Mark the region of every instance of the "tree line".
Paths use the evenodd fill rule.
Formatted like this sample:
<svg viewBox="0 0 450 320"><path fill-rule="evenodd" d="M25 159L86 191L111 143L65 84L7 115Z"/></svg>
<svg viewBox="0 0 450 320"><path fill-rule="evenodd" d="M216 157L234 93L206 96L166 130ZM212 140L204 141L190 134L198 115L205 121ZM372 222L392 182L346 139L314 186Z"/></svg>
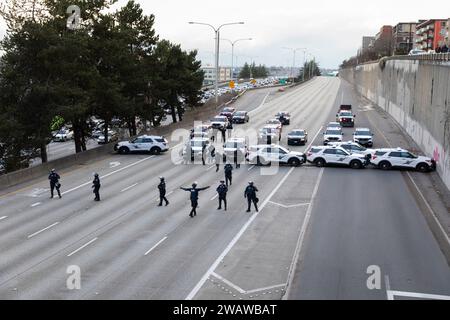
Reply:
<svg viewBox="0 0 450 320"><path fill-rule="evenodd" d="M310 60L312 61L305 62L303 66L300 71L297 81L302 81L303 79L307 80L315 76L321 76L320 66L319 65L315 60Z"/></svg>
<svg viewBox="0 0 450 320"><path fill-rule="evenodd" d="M52 139L52 131L70 122L74 132L75 149L77 153L86 150L86 139L90 133L89 121L94 116L104 121L105 139L112 120L118 118L128 127L131 136L137 134L137 119L151 122L153 126L159 126L165 114L163 109L170 109L173 122L182 121L184 106L198 107L204 74L201 70L196 51L183 51L179 45L159 38L154 28L155 15L144 15L141 5L131 0L113 13L110 9L118 0L7 0L0 9L0 14L7 23L7 34L0 44L0 48L4 53L0 59L0 155L8 171L26 167L29 159L38 154L44 163L48 160L46 147ZM73 4L81 9L81 20L68 19L67 10Z"/></svg>
<svg viewBox="0 0 450 320"><path fill-rule="evenodd" d="M239 74L239 78L245 79L256 78L266 78L269 74L266 67L262 65L261 64L257 66L254 61L250 66L247 62L246 62L241 70Z"/></svg>

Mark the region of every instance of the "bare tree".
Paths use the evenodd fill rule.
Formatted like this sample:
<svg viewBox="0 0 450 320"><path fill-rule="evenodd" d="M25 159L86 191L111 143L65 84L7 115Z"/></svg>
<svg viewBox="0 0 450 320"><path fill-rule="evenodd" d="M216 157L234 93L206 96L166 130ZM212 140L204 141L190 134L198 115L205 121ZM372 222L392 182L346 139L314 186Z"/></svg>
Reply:
<svg viewBox="0 0 450 320"><path fill-rule="evenodd" d="M43 0L0 0L0 15L6 22L8 30L16 30L22 26L26 21L40 22L46 18L48 12L45 4Z"/></svg>

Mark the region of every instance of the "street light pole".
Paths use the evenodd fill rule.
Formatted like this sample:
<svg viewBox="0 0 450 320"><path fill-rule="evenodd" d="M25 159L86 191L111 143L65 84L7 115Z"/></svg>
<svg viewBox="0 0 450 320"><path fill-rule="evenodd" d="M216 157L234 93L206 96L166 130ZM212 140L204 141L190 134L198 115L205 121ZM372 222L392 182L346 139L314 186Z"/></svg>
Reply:
<svg viewBox="0 0 450 320"><path fill-rule="evenodd" d="M239 39L232 41L228 39L221 39L227 41L231 44L232 48L232 53L231 70L231 80L232 80L235 78L233 77L234 73L234 47L237 42L242 41L250 41L254 39L252 38L241 38L243 39Z"/></svg>
<svg viewBox="0 0 450 320"><path fill-rule="evenodd" d="M217 28L210 24L198 22L189 22L189 24L194 24L205 25L210 27L214 30L215 34L215 56L216 54L215 61L215 71L216 76L215 83L215 101L217 106L219 102L218 90L219 76L219 53L220 33L220 29L225 26L239 24L244 24L244 22L239 22L227 23L223 24L218 27Z"/></svg>
<svg viewBox="0 0 450 320"><path fill-rule="evenodd" d="M300 50L304 50L305 53L307 49L308 48L295 48L283 47L283 49L289 50L293 51L293 66L291 68L291 78L294 78L294 72L296 60L296 52Z"/></svg>

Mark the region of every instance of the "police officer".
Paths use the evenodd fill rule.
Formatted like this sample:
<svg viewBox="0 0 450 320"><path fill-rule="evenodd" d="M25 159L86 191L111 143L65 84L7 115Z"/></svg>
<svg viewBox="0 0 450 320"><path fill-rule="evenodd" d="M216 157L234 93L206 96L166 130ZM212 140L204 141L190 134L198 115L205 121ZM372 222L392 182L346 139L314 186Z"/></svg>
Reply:
<svg viewBox="0 0 450 320"><path fill-rule="evenodd" d="M259 200L258 199L256 193L257 191L258 193L258 189L255 187L253 182L249 182L249 185L246 187L244 195L248 202L248 208L247 212L251 212L251 205L252 201L255 207L257 213L258 212L259 212L257 204Z"/></svg>
<svg viewBox="0 0 450 320"><path fill-rule="evenodd" d="M160 207L163 205L163 201L165 201L167 207L169 204L169 202L166 197L166 186L165 179L164 177L160 177L160 184L158 185L160 200L160 202L158 206Z"/></svg>
<svg viewBox="0 0 450 320"><path fill-rule="evenodd" d="M100 195L99 191L101 186L99 175L96 173L95 172L92 188L94 189L93 192L95 194L95 198L94 201L100 201Z"/></svg>
<svg viewBox="0 0 450 320"><path fill-rule="evenodd" d="M227 128L224 126L223 125L220 129L222 137L222 142L225 143L226 141L226 134Z"/></svg>
<svg viewBox="0 0 450 320"><path fill-rule="evenodd" d="M61 184L59 183L60 177L56 172L55 169L52 169L50 174L48 178L50 182L51 198L52 200L54 196L54 189L56 188L58 195L60 199L62 198L60 190Z"/></svg>
<svg viewBox="0 0 450 320"><path fill-rule="evenodd" d="M245 156L241 150L237 149L234 152L234 162L237 170L238 169L239 169L241 165L245 160Z"/></svg>
<svg viewBox="0 0 450 320"><path fill-rule="evenodd" d="M231 187L232 183L232 176L233 166L229 163L227 163L224 168L225 176L226 186L230 185Z"/></svg>
<svg viewBox="0 0 450 320"><path fill-rule="evenodd" d="M228 124L227 129L226 127L228 134L228 138L231 138L232 135L233 125L232 121L229 121Z"/></svg>
<svg viewBox="0 0 450 320"><path fill-rule="evenodd" d="M220 168L220 164L222 163L222 158L223 160L222 154L219 153L221 152L216 151L214 157L214 162L216 166L216 172L218 172Z"/></svg>
<svg viewBox="0 0 450 320"><path fill-rule="evenodd" d="M186 144L186 152L184 156L184 162L185 164L189 164L193 162L194 161L194 157L193 152L190 141Z"/></svg>
<svg viewBox="0 0 450 320"><path fill-rule="evenodd" d="M227 197L228 188L225 184L225 181L221 180L223 181L220 181L220 184L216 190L218 194L219 198L219 205L218 210L221 210L222 208L222 202L224 202L224 210L227 211L227 202L226 195Z"/></svg>
<svg viewBox="0 0 450 320"><path fill-rule="evenodd" d="M210 186L202 188L197 188L198 184L197 182L196 182L192 184L192 188L185 188L181 187L180 189L185 191L190 192L190 197L192 209L189 216L192 218L197 215L196 209L198 208L198 202L199 192L207 189L211 187Z"/></svg>

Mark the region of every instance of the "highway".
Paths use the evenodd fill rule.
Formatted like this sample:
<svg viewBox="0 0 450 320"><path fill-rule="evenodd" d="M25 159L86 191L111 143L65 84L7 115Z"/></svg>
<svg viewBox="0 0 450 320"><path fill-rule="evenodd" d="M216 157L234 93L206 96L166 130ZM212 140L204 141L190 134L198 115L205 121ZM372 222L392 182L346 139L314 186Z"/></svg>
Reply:
<svg viewBox="0 0 450 320"><path fill-rule="evenodd" d="M0 196L0 299L283 299L387 299L389 290L450 296L450 268L425 220L403 172L383 172L373 169L356 171L344 168L286 167L268 169L245 165L234 171L233 184L228 195L229 211L218 211L215 190L223 176L223 169L217 174L212 164L206 166L174 164L171 158L177 159L180 142L175 135L171 142L173 154L113 156L62 172L63 198L50 200L46 177L28 186L21 186ZM240 129L258 129L278 111L290 111L292 116L291 126L284 129L282 144L286 145L285 135L289 129L300 128L308 130L311 144L321 144L322 127L333 120L338 107L343 102L351 102L358 111L358 119L364 127L377 123L376 112L366 112L350 86L337 78L318 77L307 83L282 93L272 89L257 90L236 102L237 109L251 111L249 124L234 127ZM197 218L189 218L189 194L178 188L190 186L194 181L211 188L201 193ZM254 181L259 190L260 212L246 213L246 202L243 196L248 181ZM367 278L366 269L373 264L379 266L383 273L383 289L370 291L366 285ZM81 269L81 290L67 289L67 267L76 265ZM157 208L157 185L162 174L166 178L170 206ZM101 203L94 202L90 182L95 171L102 177ZM378 146L388 143L375 129ZM296 151L305 151L307 147L290 147ZM350 140L351 134L349 129L345 131Z"/></svg>

